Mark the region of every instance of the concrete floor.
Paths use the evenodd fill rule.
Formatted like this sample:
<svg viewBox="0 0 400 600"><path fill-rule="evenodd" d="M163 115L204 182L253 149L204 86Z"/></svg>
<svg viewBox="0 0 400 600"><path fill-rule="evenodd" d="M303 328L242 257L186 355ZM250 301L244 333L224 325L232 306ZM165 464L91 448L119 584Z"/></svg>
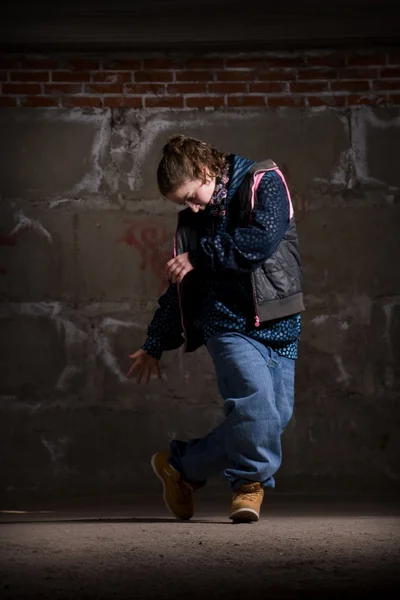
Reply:
<svg viewBox="0 0 400 600"><path fill-rule="evenodd" d="M10 499L2 504L0 534L0 598L5 599L128 599L223 598L296 598L300 597L327 598L396 598L400 590L400 503L391 501L358 502L351 498L344 499L273 496L264 500L261 522L249 525L234 525L227 519L229 496L206 497L201 490L198 494L196 515L190 522L178 522L168 514L160 497L81 498L58 500L23 501Z"/></svg>

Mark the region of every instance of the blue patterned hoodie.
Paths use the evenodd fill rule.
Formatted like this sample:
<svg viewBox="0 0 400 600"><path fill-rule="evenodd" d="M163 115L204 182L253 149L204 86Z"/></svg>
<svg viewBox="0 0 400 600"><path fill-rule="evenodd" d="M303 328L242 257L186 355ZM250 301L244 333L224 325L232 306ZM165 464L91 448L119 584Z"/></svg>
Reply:
<svg viewBox="0 0 400 600"><path fill-rule="evenodd" d="M297 358L298 341L300 336L300 314L264 323L259 327L254 326L254 309L251 285L248 272L257 268L277 249L289 225L289 203L286 189L279 175L273 171L266 172L260 181L257 191L257 206L252 215L251 227L234 229L228 232L226 225L230 202L255 161L231 154L227 159L228 169L223 182L219 177L211 202L205 210L195 214L200 242L196 250L189 255L194 268L201 269L205 275L201 298L193 318L196 328L202 332L203 342L219 332L238 331L271 347L280 355L293 359ZM181 319L177 284L170 284L166 292L159 300L159 306L148 328L148 337L142 348L158 360L163 351L177 348L183 343Z"/></svg>

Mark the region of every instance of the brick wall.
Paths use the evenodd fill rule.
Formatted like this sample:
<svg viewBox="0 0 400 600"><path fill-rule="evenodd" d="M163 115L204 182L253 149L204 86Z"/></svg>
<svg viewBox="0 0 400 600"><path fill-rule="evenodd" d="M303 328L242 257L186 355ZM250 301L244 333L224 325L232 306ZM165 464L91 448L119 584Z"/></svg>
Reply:
<svg viewBox="0 0 400 600"><path fill-rule="evenodd" d="M384 105L400 105L400 48L369 51L337 51L290 53L270 53L242 55L224 54L200 57L139 56L124 58L102 57L9 56L0 58L0 106L13 107L118 107L192 109L196 108L307 107L330 106L345 107L363 104Z"/></svg>

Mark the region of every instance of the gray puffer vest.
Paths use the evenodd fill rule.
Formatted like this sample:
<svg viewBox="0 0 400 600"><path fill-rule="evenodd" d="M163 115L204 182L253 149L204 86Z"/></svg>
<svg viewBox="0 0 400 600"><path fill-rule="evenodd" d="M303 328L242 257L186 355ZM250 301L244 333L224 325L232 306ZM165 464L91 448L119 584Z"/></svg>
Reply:
<svg viewBox="0 0 400 600"><path fill-rule="evenodd" d="M256 326L261 322L280 318L295 314L304 310L304 303L302 289L302 270L297 231L294 216L292 216L287 230L277 250L259 267L251 275L255 303L256 319ZM242 226L250 222L251 208L251 192L255 176L259 173L271 170L277 170L277 166L271 159L253 165L237 192L240 209L240 219L239 224Z"/></svg>

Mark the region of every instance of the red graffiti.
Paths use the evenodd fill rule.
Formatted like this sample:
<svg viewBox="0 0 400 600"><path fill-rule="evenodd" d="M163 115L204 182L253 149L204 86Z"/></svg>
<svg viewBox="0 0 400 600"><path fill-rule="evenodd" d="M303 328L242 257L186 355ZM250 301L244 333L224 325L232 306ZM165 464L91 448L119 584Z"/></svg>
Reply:
<svg viewBox="0 0 400 600"><path fill-rule="evenodd" d="M122 237L116 241L133 247L141 254L141 261L140 268L142 271L149 270L159 279L160 285L160 293L167 287L168 281L165 272L165 265L172 257L172 248L173 234L164 226L157 226L152 223L146 222L142 220L131 220L128 227ZM166 246L168 243L169 249Z"/></svg>

